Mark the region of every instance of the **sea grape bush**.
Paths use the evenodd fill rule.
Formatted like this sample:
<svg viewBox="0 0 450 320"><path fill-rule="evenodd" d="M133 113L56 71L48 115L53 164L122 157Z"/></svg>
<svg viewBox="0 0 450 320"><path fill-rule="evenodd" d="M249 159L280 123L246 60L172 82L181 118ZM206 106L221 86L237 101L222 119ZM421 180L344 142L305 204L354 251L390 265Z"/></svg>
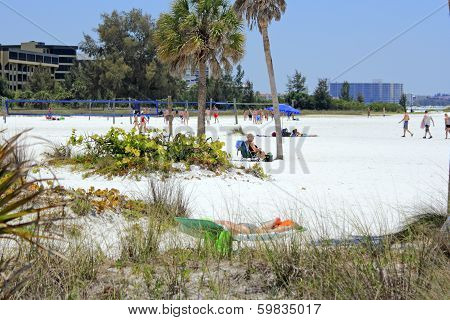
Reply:
<svg viewBox="0 0 450 320"><path fill-rule="evenodd" d="M82 151L73 159L78 163L89 167L97 173L111 175L143 174L147 171L172 171L172 163L184 163L187 167L194 165L213 171L223 171L231 166L229 154L222 150L224 143L217 141L211 141L203 136L199 137L177 134L172 140L168 140L161 131L153 130L145 134L141 134L134 130L129 131L119 128L112 128L104 135L95 134L87 136L79 136L74 129L68 145L80 147Z"/></svg>

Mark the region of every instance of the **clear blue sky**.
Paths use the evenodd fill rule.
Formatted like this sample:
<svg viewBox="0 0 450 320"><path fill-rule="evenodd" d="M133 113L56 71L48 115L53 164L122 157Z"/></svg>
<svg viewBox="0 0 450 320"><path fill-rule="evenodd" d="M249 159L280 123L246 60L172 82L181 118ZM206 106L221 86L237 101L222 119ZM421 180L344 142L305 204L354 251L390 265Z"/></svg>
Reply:
<svg viewBox="0 0 450 320"><path fill-rule="evenodd" d="M343 1L329 0L287 0L288 8L281 22L272 23L270 31L278 87L280 92L285 90L287 76L297 69L306 75L310 92L315 88L318 78L325 78L333 79L348 67L421 19L448 0L347 0ZM443 8L439 12L339 79L357 82L381 79L387 82L400 82L405 84L405 91L417 94L430 94L440 92L450 92L450 17L447 9ZM99 22L100 14L114 10L128 10L134 7L142 9L156 19L161 12L169 9L171 0L84 0L72 1L50 0L24 0L20 1L0 0L0 17L1 25L0 44L12 44L30 40L57 43L53 38L5 7L2 3L6 3L67 44L78 44L82 38L83 33L91 33ZM248 77L254 82L256 91L269 92L268 82L261 37L257 31L247 31L246 55L242 62Z"/></svg>

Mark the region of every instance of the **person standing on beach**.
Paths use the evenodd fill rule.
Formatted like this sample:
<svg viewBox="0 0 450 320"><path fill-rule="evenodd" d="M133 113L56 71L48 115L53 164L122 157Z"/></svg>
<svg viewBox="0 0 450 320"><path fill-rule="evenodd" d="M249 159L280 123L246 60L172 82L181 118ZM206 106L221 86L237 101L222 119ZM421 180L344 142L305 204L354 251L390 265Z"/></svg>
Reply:
<svg viewBox="0 0 450 320"><path fill-rule="evenodd" d="M248 110L245 110L243 114L244 121L246 121L248 117Z"/></svg>
<svg viewBox="0 0 450 320"><path fill-rule="evenodd" d="M444 116L445 124L445 128L446 138L444 139L448 139L448 135L450 132L450 119L448 115L449 114L445 114Z"/></svg>
<svg viewBox="0 0 450 320"><path fill-rule="evenodd" d="M217 107L214 107L213 111L214 121L215 119L215 124L218 123L219 123L219 111Z"/></svg>
<svg viewBox="0 0 450 320"><path fill-rule="evenodd" d="M368 118L370 118L371 114L371 109L369 106L367 110Z"/></svg>
<svg viewBox="0 0 450 320"><path fill-rule="evenodd" d="M424 129L425 129L425 134L423 138L424 139L428 138L427 137L427 133L429 135L429 139L433 138L432 137L430 130L430 128L432 122L434 127L435 125L433 118L428 114L428 111L425 111L425 114L421 124L421 128Z"/></svg>
<svg viewBox="0 0 450 320"><path fill-rule="evenodd" d="M205 115L207 123L207 125L210 125L211 115L211 110L207 108L205 111Z"/></svg>
<svg viewBox="0 0 450 320"><path fill-rule="evenodd" d="M413 133L409 130L409 125L410 117L408 113L406 111L403 118L399 123L403 122L403 125L404 133L402 137L404 137L406 136L406 132L410 133L411 137L413 137Z"/></svg>
<svg viewBox="0 0 450 320"><path fill-rule="evenodd" d="M387 108L383 107L383 117L387 116L386 115L386 109Z"/></svg>
<svg viewBox="0 0 450 320"><path fill-rule="evenodd" d="M185 125L189 125L189 117L190 117L188 109L185 109L184 114L184 123Z"/></svg>

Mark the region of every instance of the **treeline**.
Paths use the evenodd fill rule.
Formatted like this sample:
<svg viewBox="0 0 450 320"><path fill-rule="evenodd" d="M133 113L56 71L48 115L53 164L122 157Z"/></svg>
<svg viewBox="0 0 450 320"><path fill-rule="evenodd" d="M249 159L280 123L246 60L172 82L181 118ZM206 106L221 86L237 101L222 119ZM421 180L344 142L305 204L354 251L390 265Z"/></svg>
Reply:
<svg viewBox="0 0 450 320"><path fill-rule="evenodd" d="M171 74L168 67L157 58L154 36L156 25L149 15L138 9L133 9L128 12L120 12L114 11L110 14L102 14L101 22L95 30L97 40L86 34L79 46L81 51L86 56L84 60L77 61L63 82L59 82L52 79L50 73L43 69L36 68L23 90L14 92L9 91L5 79L0 79L0 95L12 98L33 99L117 99L121 98L146 99L164 99L170 95L175 100L186 101L196 101L198 91L197 84L189 87L184 80ZM235 97L238 101L251 103L259 101L257 92L253 91L253 83L245 78L245 72L239 64L234 71L223 72L216 78L209 77L208 84L207 98L216 101L232 101Z"/></svg>

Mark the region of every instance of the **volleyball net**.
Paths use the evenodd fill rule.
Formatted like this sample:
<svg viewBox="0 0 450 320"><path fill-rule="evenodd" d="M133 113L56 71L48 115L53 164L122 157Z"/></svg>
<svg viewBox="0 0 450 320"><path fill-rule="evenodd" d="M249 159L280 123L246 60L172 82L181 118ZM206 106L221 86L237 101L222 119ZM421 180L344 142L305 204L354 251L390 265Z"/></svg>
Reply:
<svg viewBox="0 0 450 320"><path fill-rule="evenodd" d="M163 110L169 109L169 104L167 100L137 100L127 99L105 100L56 100L34 99L3 99L3 110L6 115L13 116L75 116L96 117L121 117L132 116L137 113L149 116L163 116ZM206 104L206 108L211 109L216 108L221 111L233 111L234 109L241 110L249 108L256 108L262 106L268 106L268 104L256 103L224 102L218 102L210 100ZM198 112L198 103L186 101L176 101L171 102L172 110L177 111L188 110L194 113Z"/></svg>

